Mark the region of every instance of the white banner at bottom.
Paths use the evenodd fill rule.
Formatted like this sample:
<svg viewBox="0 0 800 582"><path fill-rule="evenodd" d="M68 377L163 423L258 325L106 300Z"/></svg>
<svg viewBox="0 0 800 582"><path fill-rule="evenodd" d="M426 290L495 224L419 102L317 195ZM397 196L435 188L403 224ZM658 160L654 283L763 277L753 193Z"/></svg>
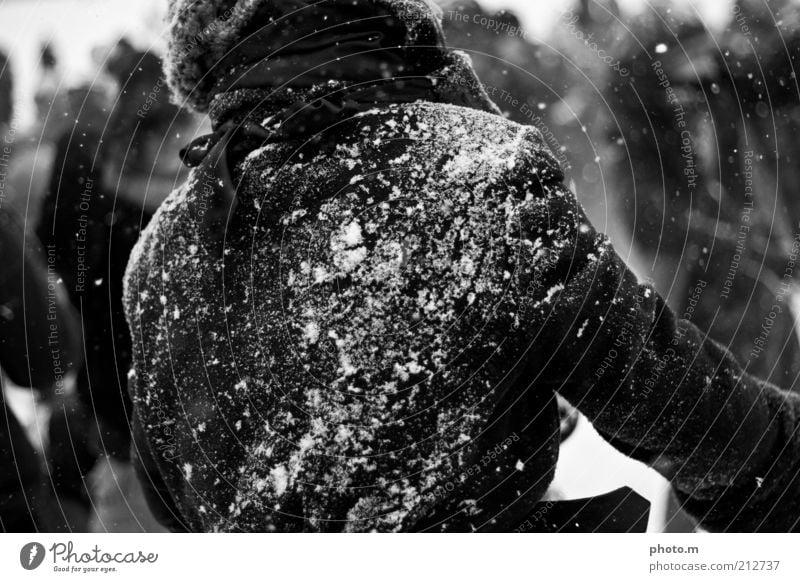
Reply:
<svg viewBox="0 0 800 582"><path fill-rule="evenodd" d="M409 534L401 535L266 534L192 535L166 534L110 534L40 535L0 534L0 581L70 580L156 581L165 580L230 582L244 580L293 582L314 581L337 582L480 581L566 579L573 581L718 580L722 574L731 580L800 581L800 559L796 548L798 538L791 535L763 534L672 534L550 534L458 535Z"/></svg>

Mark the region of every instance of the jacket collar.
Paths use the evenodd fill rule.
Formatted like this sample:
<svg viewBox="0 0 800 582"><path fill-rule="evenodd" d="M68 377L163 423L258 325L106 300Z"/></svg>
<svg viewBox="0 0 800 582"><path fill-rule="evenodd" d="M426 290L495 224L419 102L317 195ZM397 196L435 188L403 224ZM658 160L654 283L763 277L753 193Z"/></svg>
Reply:
<svg viewBox="0 0 800 582"><path fill-rule="evenodd" d="M346 82L332 80L306 88L283 87L279 88L240 89L218 94L212 99L209 109L209 116L215 128L229 120L237 123L249 119L261 124L288 106L301 101L309 102L347 87ZM432 101L466 107L500 115L500 110L491 100L477 76L467 55L459 51L452 51L445 54L444 65L429 75L433 83Z"/></svg>

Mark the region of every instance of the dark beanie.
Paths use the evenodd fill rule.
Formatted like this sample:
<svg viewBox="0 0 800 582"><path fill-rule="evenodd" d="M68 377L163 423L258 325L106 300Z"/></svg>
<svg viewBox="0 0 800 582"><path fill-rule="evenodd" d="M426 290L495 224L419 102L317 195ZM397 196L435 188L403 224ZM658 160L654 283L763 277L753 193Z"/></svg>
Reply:
<svg viewBox="0 0 800 582"><path fill-rule="evenodd" d="M214 69L225 57L229 57L249 31L275 23L276 31L281 25L281 20L320 3L320 0L170 0L168 13L169 43L165 66L166 79L172 91L175 102L200 112L207 111L218 76L226 72ZM441 10L430 0L329 0L324 4L332 6L339 4L351 6L363 4L366 10L377 7L387 10L406 26L406 46L444 46L441 24Z"/></svg>

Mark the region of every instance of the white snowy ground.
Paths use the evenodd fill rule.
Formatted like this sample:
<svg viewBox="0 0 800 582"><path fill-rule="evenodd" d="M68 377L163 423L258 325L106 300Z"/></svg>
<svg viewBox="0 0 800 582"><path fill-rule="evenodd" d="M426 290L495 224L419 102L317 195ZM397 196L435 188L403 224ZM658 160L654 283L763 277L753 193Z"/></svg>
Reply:
<svg viewBox="0 0 800 582"><path fill-rule="evenodd" d="M560 499L576 499L593 496L609 492L624 486L629 487L651 502L651 508L648 528L648 532L661 532L665 524L667 508L667 501L670 490L669 483L657 473L643 464L628 458L606 443L585 418L581 417L573 434L562 444L555 477L550 489L557 492Z"/></svg>

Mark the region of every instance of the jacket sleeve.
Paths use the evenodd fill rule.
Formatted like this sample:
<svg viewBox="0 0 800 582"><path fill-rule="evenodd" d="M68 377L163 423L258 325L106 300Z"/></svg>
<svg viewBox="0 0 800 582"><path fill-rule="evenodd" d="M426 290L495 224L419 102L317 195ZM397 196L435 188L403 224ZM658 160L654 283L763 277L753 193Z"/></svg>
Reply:
<svg viewBox="0 0 800 582"><path fill-rule="evenodd" d="M594 231L572 193L563 186L559 172L543 171L535 163L522 166L511 183L524 192L527 201L519 207L517 221L519 248L515 277L518 301L518 324L527 331L526 371L535 385L545 385L561 394L586 415L603 437L626 455L646 463L668 478L689 511L708 529L738 531L790 531L800 528L800 437L797 433L800 398L748 374L725 348L711 340L688 320L678 318L651 286L640 284L613 249L606 237Z"/></svg>
<svg viewBox="0 0 800 582"><path fill-rule="evenodd" d="M171 493L165 482L156 462L146 435L137 414L134 412L131 423L132 436L133 438L131 455L135 471L148 507L157 521L171 532L186 532L190 531L187 525L183 522L179 509L175 503Z"/></svg>

